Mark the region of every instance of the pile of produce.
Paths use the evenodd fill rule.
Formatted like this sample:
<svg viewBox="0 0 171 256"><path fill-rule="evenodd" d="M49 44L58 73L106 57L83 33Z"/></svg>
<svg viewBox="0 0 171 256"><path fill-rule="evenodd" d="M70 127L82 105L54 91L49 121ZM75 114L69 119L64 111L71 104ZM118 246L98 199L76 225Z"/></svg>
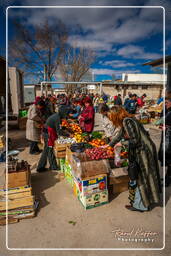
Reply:
<svg viewBox="0 0 171 256"><path fill-rule="evenodd" d="M101 139L102 137L102 133L98 132L99 131L95 131L91 133L91 138L94 139Z"/></svg>
<svg viewBox="0 0 171 256"><path fill-rule="evenodd" d="M78 124L74 123L72 123L68 122L65 118L64 120L63 118L61 126L66 128L70 130L74 133L81 134L82 133L82 129L81 128Z"/></svg>
<svg viewBox="0 0 171 256"><path fill-rule="evenodd" d="M83 134L77 133L74 134L74 139L75 139L77 143L86 142L85 138L81 135Z"/></svg>
<svg viewBox="0 0 171 256"><path fill-rule="evenodd" d="M89 144L95 147L105 146L104 145L106 144L104 140L102 139L94 139L90 142L89 143Z"/></svg>
<svg viewBox="0 0 171 256"><path fill-rule="evenodd" d="M62 144L71 144L76 142L75 138L68 138L60 136L57 140L57 143Z"/></svg>
<svg viewBox="0 0 171 256"><path fill-rule="evenodd" d="M82 129L81 128L78 124L72 123L71 122L70 127L73 133L81 134L82 133Z"/></svg>
<svg viewBox="0 0 171 256"><path fill-rule="evenodd" d="M63 119L62 122L61 126L66 128L70 128L70 126L69 122L65 119Z"/></svg>
<svg viewBox="0 0 171 256"><path fill-rule="evenodd" d="M127 159L128 157L128 151L126 151L122 150L120 154L121 158L123 159Z"/></svg>
<svg viewBox="0 0 171 256"><path fill-rule="evenodd" d="M70 150L73 152L81 153L88 149L90 149L92 146L86 143L75 143L70 146Z"/></svg>
<svg viewBox="0 0 171 256"><path fill-rule="evenodd" d="M114 156L114 151L112 147L109 147L105 148L98 148L86 149L85 152L88 157L92 160L96 160L103 159L113 158Z"/></svg>

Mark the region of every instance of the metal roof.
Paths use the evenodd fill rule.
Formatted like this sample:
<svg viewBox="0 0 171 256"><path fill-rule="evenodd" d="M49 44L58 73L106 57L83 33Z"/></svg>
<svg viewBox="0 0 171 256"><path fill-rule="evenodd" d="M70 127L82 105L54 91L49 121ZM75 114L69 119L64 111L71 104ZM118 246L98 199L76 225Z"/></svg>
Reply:
<svg viewBox="0 0 171 256"><path fill-rule="evenodd" d="M143 66L148 65L152 65L150 66L155 67L163 65L163 58L162 58L149 62L144 63ZM166 55L165 60L166 65L167 63L171 63L171 55L167 56Z"/></svg>

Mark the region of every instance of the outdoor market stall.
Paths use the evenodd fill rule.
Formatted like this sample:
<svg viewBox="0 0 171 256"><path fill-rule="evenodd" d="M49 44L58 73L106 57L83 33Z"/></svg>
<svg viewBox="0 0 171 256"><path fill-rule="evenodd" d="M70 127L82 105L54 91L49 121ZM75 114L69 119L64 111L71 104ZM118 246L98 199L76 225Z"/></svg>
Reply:
<svg viewBox="0 0 171 256"><path fill-rule="evenodd" d="M60 166L61 176L65 178L70 185L72 186L74 194L79 200L86 210L109 202L109 191L115 194L122 192L128 189L128 174L127 176L128 155L127 148L121 143L118 144L113 148L106 146L106 140L104 134L101 132L95 131L90 134L84 133L79 125L71 120L63 120L62 125L63 129L67 129L70 133L70 138L61 137L55 142L54 151ZM109 160L112 160L115 168L111 170Z"/></svg>

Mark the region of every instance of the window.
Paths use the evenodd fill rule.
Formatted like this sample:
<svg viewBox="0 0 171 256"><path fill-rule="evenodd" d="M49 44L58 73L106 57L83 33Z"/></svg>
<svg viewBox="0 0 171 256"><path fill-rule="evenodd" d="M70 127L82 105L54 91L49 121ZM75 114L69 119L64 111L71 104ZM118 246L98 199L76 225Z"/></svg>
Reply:
<svg viewBox="0 0 171 256"><path fill-rule="evenodd" d="M138 89L138 85L132 85L132 89Z"/></svg>
<svg viewBox="0 0 171 256"><path fill-rule="evenodd" d="M148 85L142 85L142 89L148 89Z"/></svg>

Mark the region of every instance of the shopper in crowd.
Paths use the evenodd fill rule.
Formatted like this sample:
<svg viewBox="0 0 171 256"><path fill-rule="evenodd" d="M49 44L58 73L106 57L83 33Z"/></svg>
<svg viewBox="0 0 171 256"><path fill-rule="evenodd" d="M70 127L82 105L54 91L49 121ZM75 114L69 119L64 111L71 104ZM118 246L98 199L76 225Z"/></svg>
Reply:
<svg viewBox="0 0 171 256"><path fill-rule="evenodd" d="M121 94L118 94L118 95L114 97L114 105L122 105L122 103Z"/></svg>
<svg viewBox="0 0 171 256"><path fill-rule="evenodd" d="M69 113L70 109L68 106L65 106L65 112L63 108L59 108L58 112L55 113L48 118L44 126L43 132L44 144L44 148L42 152L41 157L38 164L37 168L37 172L43 172L48 170L46 167L47 161L48 159L50 165L49 170L57 170L60 168L58 168L55 156L53 150L55 140L57 139L59 135L63 135L62 132L60 125L62 121L62 119L67 117Z"/></svg>
<svg viewBox="0 0 171 256"><path fill-rule="evenodd" d="M159 203L160 199L160 194L161 190L160 183L160 179L158 162L156 149L155 145L151 139L148 132L144 129L143 125L136 120L133 115L128 113L125 109L120 106L114 106L111 111L109 117L115 127L120 128L120 132L113 138L109 144L111 146L113 146L123 138L127 139L129 148L128 159L129 160L128 173L130 179L129 186L129 193L130 205L125 206L128 210L144 212L150 210L154 203Z"/></svg>
<svg viewBox="0 0 171 256"><path fill-rule="evenodd" d="M94 108L92 102L92 100L88 97L87 97L83 100L84 106L83 110L82 112L78 119L79 119L80 126L81 126L84 132L92 132L94 127L94 123L95 115Z"/></svg>
<svg viewBox="0 0 171 256"><path fill-rule="evenodd" d="M135 114L137 109L137 95L136 94L132 94L130 97L130 98L125 105L125 108L127 112L131 114Z"/></svg>
<svg viewBox="0 0 171 256"><path fill-rule="evenodd" d="M164 161L163 157L165 152L165 163L166 171L165 182L165 186L168 187L171 183L171 98L169 97L167 98L166 96L165 103L166 108L165 113L166 111L165 120L165 128L164 126L165 132L165 145L163 142L163 137L164 135L162 131L162 133L160 146L159 151L159 159L161 163L162 167L164 165ZM163 149L165 149L164 151L163 153Z"/></svg>
<svg viewBox="0 0 171 256"><path fill-rule="evenodd" d="M105 104L106 103L108 102L108 97L105 93L104 95L103 93L102 98Z"/></svg>
<svg viewBox="0 0 171 256"><path fill-rule="evenodd" d="M40 152L38 145L38 142L40 142L41 129L44 121L42 117L42 113L41 112L45 109L45 105L44 101L39 98L41 97L37 97L34 103L35 104L30 105L28 112L27 118L26 129L26 137L30 142L30 149L29 153L32 154L39 154Z"/></svg>
<svg viewBox="0 0 171 256"><path fill-rule="evenodd" d="M157 101L157 103L158 105L163 102L163 97L159 97Z"/></svg>
<svg viewBox="0 0 171 256"><path fill-rule="evenodd" d="M142 107L144 106L145 102L144 100L146 96L146 94L141 95L143 96L137 98L137 107L141 108Z"/></svg>
<svg viewBox="0 0 171 256"><path fill-rule="evenodd" d="M77 119L81 113L81 102L78 100L74 99L72 102L73 112L75 113L70 113L69 116L74 119Z"/></svg>
<svg viewBox="0 0 171 256"><path fill-rule="evenodd" d="M124 108L126 106L128 102L131 98L132 97L132 93L130 92L128 92L128 97L125 97L124 104Z"/></svg>
<svg viewBox="0 0 171 256"><path fill-rule="evenodd" d="M99 112L98 111L99 106L99 102L100 96L97 94L96 94L93 100L94 110L95 108L95 113Z"/></svg>

